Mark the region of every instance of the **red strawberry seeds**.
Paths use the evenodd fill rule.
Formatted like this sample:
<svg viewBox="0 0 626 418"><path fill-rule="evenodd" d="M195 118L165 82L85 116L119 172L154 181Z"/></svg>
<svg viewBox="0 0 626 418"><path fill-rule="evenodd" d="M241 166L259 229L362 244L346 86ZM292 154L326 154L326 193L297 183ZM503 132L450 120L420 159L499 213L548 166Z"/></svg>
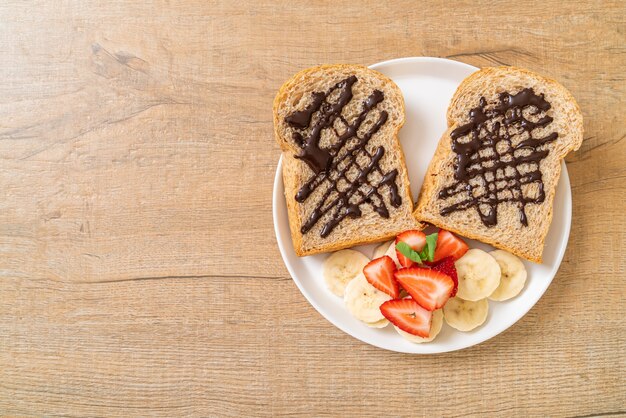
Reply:
<svg viewBox="0 0 626 418"><path fill-rule="evenodd" d="M453 257L449 256L449 257L444 258L440 261L431 267L434 270L439 271L449 276L454 282L454 286L450 297L454 297L456 295L458 288L458 279L457 272L455 266L455 262Z"/></svg>

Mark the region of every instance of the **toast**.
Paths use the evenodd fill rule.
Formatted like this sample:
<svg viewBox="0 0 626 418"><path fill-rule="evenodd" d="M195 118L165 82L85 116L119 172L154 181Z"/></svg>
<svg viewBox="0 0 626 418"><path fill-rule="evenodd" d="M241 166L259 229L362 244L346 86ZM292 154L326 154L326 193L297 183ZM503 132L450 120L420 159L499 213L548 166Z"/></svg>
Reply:
<svg viewBox="0 0 626 418"><path fill-rule="evenodd" d="M544 243L552 218L555 189L561 173L561 161L567 153L580 147L583 139L583 123L581 111L571 94L559 83L526 70L512 67L493 67L480 70L467 77L456 90L447 111L447 131L443 134L427 171L414 214L416 219L492 245L537 263L541 263Z"/></svg>
<svg viewBox="0 0 626 418"><path fill-rule="evenodd" d="M332 251L357 245L388 240L404 230L423 228L412 215L413 204L404 157L397 135L404 122L404 101L400 89L390 79L378 72L359 65L324 65L300 71L280 88L273 105L275 137L283 152L283 177L290 229L295 252L299 256Z"/></svg>

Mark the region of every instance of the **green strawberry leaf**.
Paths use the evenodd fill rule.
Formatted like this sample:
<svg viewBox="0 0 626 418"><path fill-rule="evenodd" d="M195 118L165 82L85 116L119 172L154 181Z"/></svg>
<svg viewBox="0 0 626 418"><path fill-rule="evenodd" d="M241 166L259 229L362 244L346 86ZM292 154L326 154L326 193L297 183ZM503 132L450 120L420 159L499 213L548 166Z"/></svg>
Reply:
<svg viewBox="0 0 626 418"><path fill-rule="evenodd" d="M425 246L419 253L421 259L423 260L427 260L428 258L428 250L426 244Z"/></svg>
<svg viewBox="0 0 626 418"><path fill-rule="evenodd" d="M412 249L407 243L403 242L398 242L400 243L396 244L396 249L402 254L406 257L413 261L421 264L422 263L422 259L419 253Z"/></svg>
<svg viewBox="0 0 626 418"><path fill-rule="evenodd" d="M427 251L426 257L421 258L427 260L431 263L434 259L434 255L438 236L438 233L434 233L427 236L426 237L426 245L424 249L424 250L428 250Z"/></svg>

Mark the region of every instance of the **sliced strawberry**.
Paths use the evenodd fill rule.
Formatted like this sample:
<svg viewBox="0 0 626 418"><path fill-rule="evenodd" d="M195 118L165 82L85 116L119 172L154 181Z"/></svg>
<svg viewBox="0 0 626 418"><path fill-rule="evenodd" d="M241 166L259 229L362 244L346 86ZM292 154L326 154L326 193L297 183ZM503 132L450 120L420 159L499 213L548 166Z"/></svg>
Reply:
<svg viewBox="0 0 626 418"><path fill-rule="evenodd" d="M397 236L394 245L396 245L400 242L403 242L407 244L414 250L418 252L422 251L426 243L426 237L424 233L420 231L416 230L408 230L403 232ZM396 249L396 253L399 263L404 267L409 267L418 264L405 256Z"/></svg>
<svg viewBox="0 0 626 418"><path fill-rule="evenodd" d="M454 286L450 297L454 297L456 295L458 288L458 279L457 272L455 266L455 262L453 258L449 256L434 264L432 267L433 270L439 271L449 276L454 282Z"/></svg>
<svg viewBox="0 0 626 418"><path fill-rule="evenodd" d="M403 268L395 272L395 278L399 283L412 297L418 303L424 308L431 311L441 308L449 299L454 287L454 282L449 276L441 272L426 268L413 267L411 268Z"/></svg>
<svg viewBox="0 0 626 418"><path fill-rule="evenodd" d="M409 298L397 299L386 301L380 306L380 310L384 317L388 319L393 324L404 331L414 335L426 338L429 336L432 320L432 313L422 307L414 300Z"/></svg>
<svg viewBox="0 0 626 418"><path fill-rule="evenodd" d="M399 298L399 288L394 276L396 269L395 262L388 256L382 256L382 257L372 260L364 267L363 272L368 282L377 289L395 298Z"/></svg>
<svg viewBox="0 0 626 418"><path fill-rule="evenodd" d="M467 252L469 248L465 242L448 231L441 229L438 234L434 257L434 263L446 257L451 256L455 261L462 257Z"/></svg>

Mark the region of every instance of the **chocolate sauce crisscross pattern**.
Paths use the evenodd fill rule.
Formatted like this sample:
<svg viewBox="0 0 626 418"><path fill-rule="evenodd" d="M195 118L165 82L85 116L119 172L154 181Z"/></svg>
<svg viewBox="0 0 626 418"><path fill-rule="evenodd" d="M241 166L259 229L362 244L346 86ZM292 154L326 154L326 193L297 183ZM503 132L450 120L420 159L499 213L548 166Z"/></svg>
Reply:
<svg viewBox="0 0 626 418"><path fill-rule="evenodd" d="M440 191L438 198L444 200L457 196L466 196L459 201L441 209L440 214L445 217L453 212L475 208L484 224L489 227L497 224L497 210L500 203L511 202L518 206L521 225L528 226L528 221L525 210L527 204L541 204L545 199L545 195L540 163L550 152L544 145L557 139L559 133L553 132L541 138L535 138L532 131L538 128L546 128L554 119L544 114L552 107L541 95L536 95L532 88L526 88L514 95L507 93L500 94L498 103L489 108L483 96L478 106L469 112L470 122L453 130L451 134L451 148L456 154L454 182ZM537 192L533 197L522 186L536 184ZM527 138L513 146L513 138L526 133ZM536 121L530 121L524 114L525 110L527 115Z"/></svg>
<svg viewBox="0 0 626 418"><path fill-rule="evenodd" d="M387 121L388 115L386 111L378 112L377 118L365 132L358 133L363 123L374 109L385 99L382 91L374 90L362 104L360 112L353 122L349 123L341 113L352 99L352 86L359 80L353 75L336 84L326 92L313 92L310 104L304 109L293 113L285 117L285 122L294 129L293 136L294 142L302 149L296 158L303 160L315 174L296 192L295 200L301 203L308 199L319 187L326 187L326 191L316 202L313 211L300 228L303 234L311 230L320 219L330 212L329 218L323 226L320 235L325 238L346 217L361 217L361 205L370 205L381 217L388 218L389 212L380 190L384 186L389 186L391 206L400 207L402 200L398 193L396 178L399 172L395 169L384 174L379 164L385 153L385 148L380 146L371 152L365 146ZM320 146L321 134L327 128L336 135L336 141L325 149ZM380 179L374 186L371 174L378 173ZM343 133L339 133L335 125L339 120L344 129ZM360 156L366 163L356 161ZM348 176L354 172L352 181ZM341 189L339 184L346 184ZM336 98L331 101L331 96Z"/></svg>

